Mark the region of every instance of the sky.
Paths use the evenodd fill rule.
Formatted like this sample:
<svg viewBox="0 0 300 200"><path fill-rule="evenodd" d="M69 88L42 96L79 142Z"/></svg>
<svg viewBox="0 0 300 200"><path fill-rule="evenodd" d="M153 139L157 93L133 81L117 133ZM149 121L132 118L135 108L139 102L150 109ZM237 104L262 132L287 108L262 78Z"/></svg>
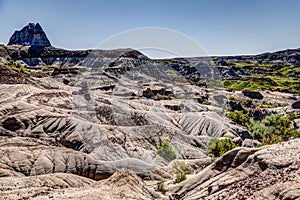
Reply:
<svg viewBox="0 0 300 200"><path fill-rule="evenodd" d="M174 36L166 37L162 36L158 42L163 46L157 47L164 50L163 41L178 44L169 51L176 49L195 49L189 42L197 44L209 55L230 55L253 54L300 47L300 28L299 24L300 14L300 0L294 0L177 0L83 0L25 0L0 0L0 43L7 44L10 37L15 30L19 30L30 22L39 22L46 33L53 46L69 49L90 49L103 47L103 42L109 45L115 43L123 37L115 38L122 33L127 33L133 30L140 30L145 27L154 27L173 32ZM129 40L134 43L136 38L141 38L141 32L132 34ZM198 52L186 52L186 54L181 52L180 55L189 56ZM136 47L129 42L121 44L130 47ZM176 39L175 34L182 34L182 39ZM154 36L149 31L149 37Z"/></svg>

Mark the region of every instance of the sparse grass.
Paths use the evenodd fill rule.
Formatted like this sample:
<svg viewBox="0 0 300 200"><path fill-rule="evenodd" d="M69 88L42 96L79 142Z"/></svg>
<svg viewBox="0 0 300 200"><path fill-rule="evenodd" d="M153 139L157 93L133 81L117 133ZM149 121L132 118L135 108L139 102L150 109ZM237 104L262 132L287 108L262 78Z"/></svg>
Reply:
<svg viewBox="0 0 300 200"><path fill-rule="evenodd" d="M176 161L178 162L175 162L173 166L176 172L176 180L175 178L174 183L179 183L187 179L186 175L188 174L192 174L193 173L193 169L185 162L181 161Z"/></svg>
<svg viewBox="0 0 300 200"><path fill-rule="evenodd" d="M300 66L286 66L277 71L280 73L281 73L282 76L287 76L292 73L300 73Z"/></svg>
<svg viewBox="0 0 300 200"><path fill-rule="evenodd" d="M36 78L41 78L45 77L45 74L44 74L40 72L32 71L34 72L31 72L33 76L38 77Z"/></svg>
<svg viewBox="0 0 300 200"><path fill-rule="evenodd" d="M244 78L240 80L224 80L223 83L226 88L231 89L235 91L240 91L244 89L254 90L261 89L267 89L272 91L293 92L300 92L300 83L298 79L296 78L281 77L271 76L266 76L262 77L257 76L253 77Z"/></svg>
<svg viewBox="0 0 300 200"><path fill-rule="evenodd" d="M167 95L163 95L157 94L155 99L160 100L170 100L171 98L171 97Z"/></svg>
<svg viewBox="0 0 300 200"><path fill-rule="evenodd" d="M31 71L29 69L23 66L22 65L19 69L20 74L21 73L25 73L23 74L28 73Z"/></svg>
<svg viewBox="0 0 300 200"><path fill-rule="evenodd" d="M174 152L173 148L169 142L165 142L157 148L157 153L159 154L167 160L170 161L175 159L176 158L175 151Z"/></svg>
<svg viewBox="0 0 300 200"><path fill-rule="evenodd" d="M44 72L49 72L53 71L53 68L49 67L43 67L42 70Z"/></svg>
<svg viewBox="0 0 300 200"><path fill-rule="evenodd" d="M201 103L204 105L211 105L211 102L210 102L206 100Z"/></svg>
<svg viewBox="0 0 300 200"><path fill-rule="evenodd" d="M165 187L164 182L158 182L157 185L157 191L158 191L164 194L166 191Z"/></svg>
<svg viewBox="0 0 300 200"><path fill-rule="evenodd" d="M187 178L185 173L183 172L180 172L176 173L176 178L174 182L175 183L179 183L185 180L187 179L185 178Z"/></svg>
<svg viewBox="0 0 300 200"><path fill-rule="evenodd" d="M193 170L186 162L182 161L176 161L175 163L174 161L173 167L176 171L177 172L182 172L186 174L192 174L193 172Z"/></svg>
<svg viewBox="0 0 300 200"><path fill-rule="evenodd" d="M262 102L259 104L258 103L258 107L263 108L274 108L287 106L289 104L285 103L281 104L282 103L275 103L273 102L269 103L264 101Z"/></svg>
<svg viewBox="0 0 300 200"><path fill-rule="evenodd" d="M9 62L7 62L7 66L13 70L18 72L22 73L26 74L24 73L28 73L31 71L26 67L24 66L19 63L12 61L14 60L9 60Z"/></svg>

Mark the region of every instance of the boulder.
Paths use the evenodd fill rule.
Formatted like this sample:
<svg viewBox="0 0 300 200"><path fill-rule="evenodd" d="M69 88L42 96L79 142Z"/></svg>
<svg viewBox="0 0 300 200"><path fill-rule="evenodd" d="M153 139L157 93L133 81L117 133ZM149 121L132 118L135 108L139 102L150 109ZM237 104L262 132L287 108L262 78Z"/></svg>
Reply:
<svg viewBox="0 0 300 200"><path fill-rule="evenodd" d="M258 140L249 139L245 139L242 143L242 147L247 147L251 148L254 147L258 147L262 145L261 142L257 141Z"/></svg>

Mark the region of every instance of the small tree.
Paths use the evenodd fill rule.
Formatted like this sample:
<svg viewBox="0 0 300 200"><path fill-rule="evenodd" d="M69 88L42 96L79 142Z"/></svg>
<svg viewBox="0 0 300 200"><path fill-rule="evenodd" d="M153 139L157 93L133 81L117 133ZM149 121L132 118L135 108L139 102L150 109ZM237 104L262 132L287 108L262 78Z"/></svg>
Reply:
<svg viewBox="0 0 300 200"><path fill-rule="evenodd" d="M175 153L172 147L169 142L165 142L160 146L158 147L157 152L159 154L163 157L169 161L174 160L176 157Z"/></svg>

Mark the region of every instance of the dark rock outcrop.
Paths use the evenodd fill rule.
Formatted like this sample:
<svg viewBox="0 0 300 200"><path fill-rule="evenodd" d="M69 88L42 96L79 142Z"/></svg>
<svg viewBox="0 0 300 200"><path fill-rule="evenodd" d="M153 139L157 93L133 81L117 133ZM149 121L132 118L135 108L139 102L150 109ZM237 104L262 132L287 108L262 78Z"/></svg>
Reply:
<svg viewBox="0 0 300 200"><path fill-rule="evenodd" d="M246 89L245 89L241 92L245 95L243 96L246 96L253 99L257 99L259 100L263 99L263 95L258 91L253 91Z"/></svg>
<svg viewBox="0 0 300 200"><path fill-rule="evenodd" d="M245 111L245 110L241 104L240 102L232 100L229 100L227 103L228 110L230 111L234 111L236 110L241 111Z"/></svg>
<svg viewBox="0 0 300 200"><path fill-rule="evenodd" d="M292 106L293 109L300 109L300 101L297 101L293 103Z"/></svg>
<svg viewBox="0 0 300 200"><path fill-rule="evenodd" d="M29 23L29 24L19 31L15 31L11 38L10 39L8 45L16 45L33 46L44 47L51 46L50 42L47 37L41 26L40 27L39 23L35 24L33 23Z"/></svg>
<svg viewBox="0 0 300 200"><path fill-rule="evenodd" d="M29 79L23 74L15 71L6 66L0 66L0 84L24 84L29 82Z"/></svg>

